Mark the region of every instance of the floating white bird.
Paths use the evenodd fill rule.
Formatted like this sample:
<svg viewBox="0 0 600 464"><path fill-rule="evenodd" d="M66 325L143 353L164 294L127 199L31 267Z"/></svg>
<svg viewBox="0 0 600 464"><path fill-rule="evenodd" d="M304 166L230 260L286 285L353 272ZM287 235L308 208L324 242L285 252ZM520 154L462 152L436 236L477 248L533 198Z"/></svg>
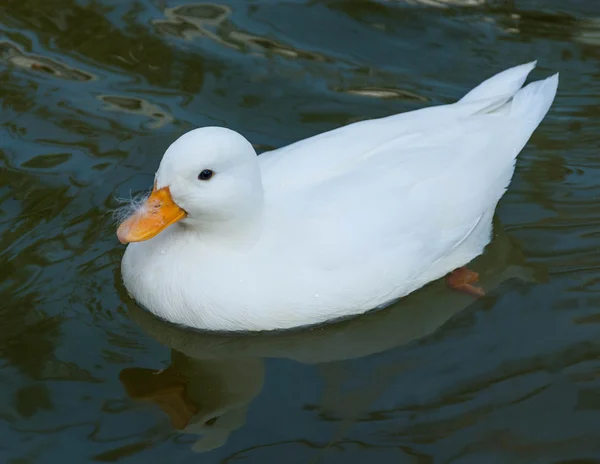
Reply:
<svg viewBox="0 0 600 464"><path fill-rule="evenodd" d="M292 328L359 314L388 304L445 275L451 287L480 295L484 291L472 285L478 276L463 267L482 252L491 239L493 214L513 175L516 157L549 110L557 91L558 75L522 87L535 62L505 70L481 84L457 102L351 124L258 156L249 142L241 135L225 128L209 127L192 130L175 141L165 153L159 167L151 196L117 229L120 242L129 243L122 262L122 277L130 295L147 310L169 321L201 329L224 331L252 331Z"/></svg>

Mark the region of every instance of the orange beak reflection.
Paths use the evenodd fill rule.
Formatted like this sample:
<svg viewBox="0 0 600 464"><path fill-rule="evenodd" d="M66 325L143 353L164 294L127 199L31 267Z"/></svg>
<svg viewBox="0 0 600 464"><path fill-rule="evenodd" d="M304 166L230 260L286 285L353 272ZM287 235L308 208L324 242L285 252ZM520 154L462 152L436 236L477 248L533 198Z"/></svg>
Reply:
<svg viewBox="0 0 600 464"><path fill-rule="evenodd" d="M120 225L117 231L117 235L120 242L124 244L143 241L150 239L157 235L166 228L187 216L186 212L173 202L168 186L157 190L155 185L154 189L149 197L143 205Z"/></svg>

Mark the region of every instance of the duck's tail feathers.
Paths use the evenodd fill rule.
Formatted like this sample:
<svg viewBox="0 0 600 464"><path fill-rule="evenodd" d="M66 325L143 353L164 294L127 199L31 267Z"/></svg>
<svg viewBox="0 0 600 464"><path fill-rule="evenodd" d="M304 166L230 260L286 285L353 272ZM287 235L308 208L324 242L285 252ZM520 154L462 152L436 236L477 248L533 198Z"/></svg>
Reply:
<svg viewBox="0 0 600 464"><path fill-rule="evenodd" d="M537 61L531 62L510 68L499 73L486 80L470 91L459 101L462 103L469 103L488 100L506 101L516 94L522 87L529 73L535 68Z"/></svg>
<svg viewBox="0 0 600 464"><path fill-rule="evenodd" d="M510 116L531 120L536 127L540 123L550 109L556 95L559 81L558 73L543 80L532 82L517 92L510 103Z"/></svg>

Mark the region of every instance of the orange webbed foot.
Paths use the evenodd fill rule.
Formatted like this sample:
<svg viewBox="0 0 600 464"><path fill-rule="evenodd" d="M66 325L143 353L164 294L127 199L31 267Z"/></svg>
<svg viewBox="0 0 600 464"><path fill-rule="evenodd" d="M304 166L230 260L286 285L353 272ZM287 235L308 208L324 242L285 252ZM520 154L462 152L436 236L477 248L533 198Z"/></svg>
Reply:
<svg viewBox="0 0 600 464"><path fill-rule="evenodd" d="M471 284L479 280L479 273L470 270L466 267L462 267L453 271L446 276L446 283L451 289L463 292L475 297L478 298L485 296L484 290L480 287Z"/></svg>

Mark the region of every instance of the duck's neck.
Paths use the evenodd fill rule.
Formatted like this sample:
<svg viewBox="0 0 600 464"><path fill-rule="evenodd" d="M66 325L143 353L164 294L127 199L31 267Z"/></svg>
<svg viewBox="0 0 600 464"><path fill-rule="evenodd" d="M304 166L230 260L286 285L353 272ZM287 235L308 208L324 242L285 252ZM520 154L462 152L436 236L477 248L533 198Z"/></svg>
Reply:
<svg viewBox="0 0 600 464"><path fill-rule="evenodd" d="M194 218L189 218L182 222L181 227L189 237L211 246L222 246L230 248L246 248L251 246L258 241L262 233L264 220L264 204L263 195L255 197L253 201L249 201L234 214L229 217L222 217L218 219L202 217Z"/></svg>

